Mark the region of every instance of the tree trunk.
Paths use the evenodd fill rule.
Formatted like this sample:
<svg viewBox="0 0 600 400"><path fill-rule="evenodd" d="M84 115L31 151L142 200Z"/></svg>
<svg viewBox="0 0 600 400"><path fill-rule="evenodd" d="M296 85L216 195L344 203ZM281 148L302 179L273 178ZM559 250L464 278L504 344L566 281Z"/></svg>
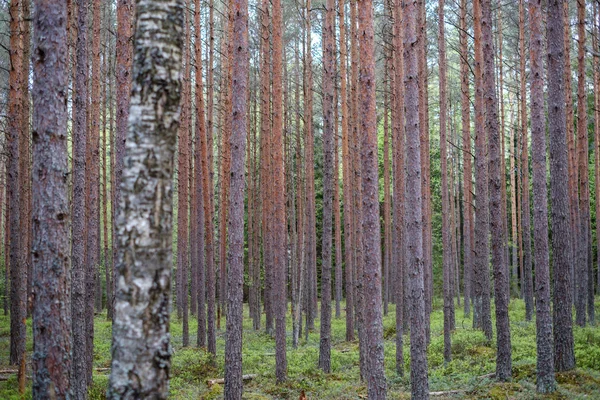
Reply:
<svg viewBox="0 0 600 400"><path fill-rule="evenodd" d="M247 126L247 102L249 55L248 48L248 5L247 0L233 0L233 34L232 41L234 50L231 55L233 64L232 75L233 112L231 142L231 170L228 237L229 253L227 281L226 334L225 365L225 382L224 395L226 399L241 399L243 386L242 373L242 333L243 311L244 241L244 207L245 185L245 161Z"/></svg>
<svg viewBox="0 0 600 400"><path fill-rule="evenodd" d="M444 0L439 0L438 5L438 27L439 81L439 100L440 114L439 118L440 128L440 147L441 181L442 220L443 270L443 297L444 309L443 307L444 320L443 324L444 330L444 360L448 363L451 359L451 341L452 317L454 304L452 295L451 278L453 273L451 251L450 222L450 213L447 158L448 158L446 141L447 119L447 105L446 51L444 17Z"/></svg>
<svg viewBox="0 0 600 400"><path fill-rule="evenodd" d="M329 373L331 368L331 271L333 187L333 171L334 165L333 154L335 150L334 139L334 126L333 113L335 65L333 26L335 15L335 0L327 0L325 19L323 29L323 77L322 81L323 93L323 150L324 154L323 169L323 199L321 289L321 314L319 360L319 366L325 373Z"/></svg>
<svg viewBox="0 0 600 400"><path fill-rule="evenodd" d="M348 105L350 101L347 90L347 65L346 61L348 53L347 49L346 40L345 0L338 0L340 49L340 82L341 116L342 152L343 190L344 224L344 250L345 272L346 310L346 341L354 341L354 272L352 252L353 234L352 229L353 223L352 219L353 215L351 181L351 174L349 140L349 133L348 120L349 122Z"/></svg>
<svg viewBox="0 0 600 400"><path fill-rule="evenodd" d="M534 253L536 286L537 370L537 390L541 393L553 392L556 388L553 357L552 324L550 297L550 279L548 233L548 203L546 165L546 137L544 107L543 99L544 77L542 50L543 46L542 21L543 19L540 2L529 2L530 36L530 55L531 65L530 92L532 143L532 151L534 210Z"/></svg>
<svg viewBox="0 0 600 400"><path fill-rule="evenodd" d="M594 144L595 166L595 199L597 199L595 203L596 219L596 227L597 231L596 235L597 243L597 275L596 292L600 294L600 235L598 235L598 227L600 227L600 63L597 57L593 57L594 101L594 116L595 120L594 125ZM598 20L598 5L594 2L593 29L593 50L598 53L600 50L599 42L600 38L600 26Z"/></svg>
<svg viewBox="0 0 600 400"><path fill-rule="evenodd" d="M475 258L473 283L474 287L474 317L473 322L474 326L482 329L489 341L493 337L490 304L489 259L489 228L488 185L488 164L487 160L488 148L485 126L483 67L482 24L481 0L475 0L473 4L475 41L475 124L476 136L475 140L476 172L476 195L477 205L475 215Z"/></svg>
<svg viewBox="0 0 600 400"><path fill-rule="evenodd" d="M36 1L34 20L33 96L34 106L33 129L35 133L33 145L34 164L33 189L33 248L34 260L33 267L34 299L33 320L34 356L32 360L33 368L33 397L37 399L66 399L72 396L70 381L71 373L71 328L70 324L69 257L70 250L69 233L69 208L68 182L65 178L68 173L67 126L68 64L67 49L67 9L65 3Z"/></svg>
<svg viewBox="0 0 600 400"><path fill-rule="evenodd" d="M429 399L426 350L427 342L426 334L427 316L424 295L423 229L422 207L406 207L405 215L408 279L411 341L410 339L411 355L411 394L413 399ZM418 62L420 42L423 38L419 33L417 25L419 9L417 0L404 3L403 17L404 45L403 49L404 65L404 81L405 89L404 104L406 112L406 200L407 204L418 204L421 200L421 164L419 103L419 75Z"/></svg>
<svg viewBox="0 0 600 400"><path fill-rule="evenodd" d="M533 312L533 288L532 275L531 242L530 201L529 193L530 189L529 180L529 162L527 116L526 93L526 71L525 66L526 62L525 47L525 21L524 0L519 0L519 47L520 69L520 129L522 141L521 164L522 187L521 192L521 216L523 244L523 273L522 280L523 284L522 289L526 312L526 320L530 322ZM490 209L490 216L494 212Z"/></svg>
<svg viewBox="0 0 600 400"><path fill-rule="evenodd" d="M554 330L554 359L557 372L567 371L573 369L575 365L572 323L572 294L571 271L572 254L571 239L571 226L569 216L568 170L564 167L568 165L566 137L564 72L565 68L564 21L564 11L562 0L549 0L547 11L548 95L548 111L550 151L550 182L551 216L554 294L553 324Z"/></svg>
<svg viewBox="0 0 600 400"><path fill-rule="evenodd" d="M86 366L86 278L87 270L85 262L85 245L86 241L85 216L86 193L85 188L87 136L88 61L87 37L88 1L77 1L77 26L76 65L73 132L72 229L71 234L73 238L82 238L72 241L71 254L72 258L71 275L71 307L72 333L73 347L72 380L73 394L75 398L87 399ZM117 52L117 72L119 72L119 56ZM117 136L120 121L117 112ZM117 73L117 87L119 88L119 77ZM118 148L116 156L118 162L119 152ZM117 108L119 105L119 97L117 97Z"/></svg>
<svg viewBox="0 0 600 400"><path fill-rule="evenodd" d="M405 243L404 203L406 190L405 169L405 161L406 157L404 148L405 136L404 91L403 32L402 20L403 16L402 0L394 0L394 36L393 40L394 54L393 99L394 103L392 119L393 123L393 133L392 137L393 155L392 161L393 167L393 226L391 264L395 270L394 277L394 296L396 307L395 317L396 321L396 371L400 376L404 376L403 330L404 326L405 292L405 279L406 274Z"/></svg>
<svg viewBox="0 0 600 400"><path fill-rule="evenodd" d="M118 218L118 253L117 264L118 278L113 329L113 359L108 394L109 399L150 397L163 399L167 397L171 350L169 340L169 300L170 296L172 240L172 179L177 130L179 125L180 75L184 18L184 6L182 0L158 3L151 0L139 0L137 4L135 54L127 146L124 161L128 167L124 172L120 183L122 196ZM145 56L150 53L157 55L150 58Z"/></svg>

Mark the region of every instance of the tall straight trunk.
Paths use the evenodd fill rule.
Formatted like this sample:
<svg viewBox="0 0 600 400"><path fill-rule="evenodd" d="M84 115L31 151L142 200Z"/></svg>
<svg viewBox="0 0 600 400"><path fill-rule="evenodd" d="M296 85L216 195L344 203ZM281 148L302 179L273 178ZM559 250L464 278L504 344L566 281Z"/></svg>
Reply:
<svg viewBox="0 0 600 400"><path fill-rule="evenodd" d="M178 205L177 260L177 296L178 314L182 319L182 338L184 348L189 345L188 297L189 263L189 223L188 219L189 195L189 156L190 116L190 108L191 86L190 75L191 65L190 46L191 28L189 12L185 12L183 60L182 86L181 101L180 123L178 135ZM186 0L186 11L190 8L190 0Z"/></svg>
<svg viewBox="0 0 600 400"><path fill-rule="evenodd" d="M572 291L571 274L572 250L570 237L571 227L569 214L568 170L564 167L568 164L566 139L565 100L564 72L565 66L564 23L564 11L562 0L549 0L547 12L548 97L548 108L550 159L550 181L551 217L554 294L553 322L554 328L554 360L557 373L575 368L575 362L572 323Z"/></svg>
<svg viewBox="0 0 600 400"><path fill-rule="evenodd" d="M589 146L588 133L586 83L585 48L586 33L585 26L585 1L577 0L578 49L577 122L578 167L579 211L579 226L577 263L575 264L579 270L575 273L577 280L576 323L581 326L586 326L586 305L589 316L589 322L594 323L593 269L589 268L594 264L589 262L588 256L590 243L590 206L589 183L589 156L588 152Z"/></svg>
<svg viewBox="0 0 600 400"><path fill-rule="evenodd" d="M364 232L364 273L363 277L364 309L364 336L369 339L363 348L366 357L368 394L370 399L386 399L386 385L384 369L381 274L381 243L380 238L378 168L375 65L374 50L374 26L373 5L370 1L358 0L358 23L360 54L359 102L360 130L362 134L360 157L361 158L363 203L362 224ZM322 313L327 311L322 309Z"/></svg>
<svg viewBox="0 0 600 400"><path fill-rule="evenodd" d="M87 143L86 184L86 209L87 234L85 251L86 257L86 335L86 370L88 385L92 382L94 324L94 312L96 291L101 289L97 284L96 279L99 272L100 233L99 218L99 160L100 104L101 100L100 87L100 54L101 50L100 43L102 17L100 0L92 0L92 49L91 76L98 78L91 80L90 90L91 104L88 124L90 128Z"/></svg>
<svg viewBox="0 0 600 400"><path fill-rule="evenodd" d="M418 22L422 37L419 58L419 97L420 105L419 110L420 114L421 144L421 171L423 222L423 259L425 270L424 280L425 290L426 317L427 321L426 329L427 343L430 343L430 315L432 311L433 293L432 239L431 230L431 203L429 145L429 129L428 88L427 43L427 27L425 0L419 0L419 11Z"/></svg>
<svg viewBox="0 0 600 400"><path fill-rule="evenodd" d="M359 108L359 45L357 0L351 0L351 11L350 15L351 29L351 63L352 89L351 93L352 105L350 113L353 117L351 125L352 138L351 142L352 150L351 154L354 179L353 193L354 223L354 236L355 294L356 323L358 328L361 378L366 379L369 373L367 362L368 339L364 326L365 305L364 292L364 266L363 217L363 208L362 166L360 161L361 139L359 128L360 121Z"/></svg>
<svg viewBox="0 0 600 400"><path fill-rule="evenodd" d="M391 67L391 48L384 48L385 55L384 92L383 116L384 122L383 130L384 132L383 155L383 177L384 193L383 216L384 223L383 229L384 233L383 244L383 287L384 315L388 315L388 306L391 296L390 292L391 286L390 282L391 274L390 270L391 254L391 210L390 153L389 155L390 145L389 139L390 135L389 118L390 103L389 98Z"/></svg>
<svg viewBox="0 0 600 400"><path fill-rule="evenodd" d="M464 313L466 317L470 316L471 310L473 258L473 222L472 175L471 129L470 108L470 97L469 76L470 70L468 62L467 23L467 0L461 0L460 13L460 49L461 59L460 63L461 79L461 110L462 118L461 122L462 126L463 174L464 192L463 199L464 204L463 211L463 252L464 256L463 267L464 293Z"/></svg>
<svg viewBox="0 0 600 400"><path fill-rule="evenodd" d="M127 142L124 160L127 167L120 182L122 197L118 215L118 248L117 269L118 273L113 330L113 358L107 399L152 397L159 399L167 398L170 365L169 318L172 244L172 205L174 157L179 119L180 92L181 84L179 79L182 57L182 40L184 20L184 5L182 1L158 2L151 0L141 0L137 2L135 53ZM154 163L145 162L151 156ZM153 53L157 57L145 57Z"/></svg>
<svg viewBox="0 0 600 400"><path fill-rule="evenodd" d="M120 191L120 183L124 165L123 158L125 146L129 113L129 106L131 83L133 28L134 10L135 4L133 0L117 0L117 23L115 64L116 86L116 131L114 155L114 183L112 203L113 213L112 229L113 245L112 251L113 267L113 278L117 276L116 266L117 246L116 236L117 228L115 223L121 196ZM116 279L113 279L113 295L109 301L114 313L114 296L116 289Z"/></svg>
<svg viewBox="0 0 600 400"><path fill-rule="evenodd" d="M88 13L88 2L83 0L77 2L77 24L76 65L73 132L72 228L71 232L72 238L82 238L78 240L73 240L71 250L72 263L71 270L71 304L72 338L73 342L72 351L73 357L71 382L74 397L85 399L87 395L86 370L86 277L87 271L85 261L85 210L86 194L85 190L86 156L88 126L87 121L88 75L87 27ZM117 89L119 86L119 53L117 51ZM119 133L119 115L117 111L117 136ZM117 108L119 105L119 93L117 91ZM117 148L116 156L118 161L119 153ZM117 45L119 45L119 36L117 36Z"/></svg>
<svg viewBox="0 0 600 400"><path fill-rule="evenodd" d="M498 115L498 100L496 92L495 65L495 56L492 31L492 19L491 0L483 0L481 4L482 19L481 20L482 30L484 65L484 77L483 81L486 116L485 121L485 127L488 133L489 143L488 153L489 165L490 230L495 233L491 236L492 261L494 278L497 339L496 379L500 381L510 380L512 367L510 331L508 308L509 302L509 279L505 256L505 249L502 206L502 197L500 171L501 161L499 120Z"/></svg>
<svg viewBox="0 0 600 400"><path fill-rule="evenodd" d="M10 246L9 250L10 258L9 262L10 268L10 363L20 367L25 364L26 310L27 296L26 292L27 278L25 266L21 264L21 253L22 239L20 205L21 201L20 158L21 154L20 141L22 122L22 77L23 47L21 32L21 2L17 0L11 0L9 8L10 20L10 62L8 103L7 136L8 161L7 166L9 228ZM21 381L24 383L24 373Z"/></svg>
<svg viewBox="0 0 600 400"><path fill-rule="evenodd" d="M510 158L510 175L511 197L511 237L512 259L512 293L514 297L520 297L519 286L519 259L518 255L519 249L518 218L517 207L517 194L518 190L517 183L517 170L516 165L517 151L515 129L511 121L509 138L510 146L509 154Z"/></svg>
<svg viewBox="0 0 600 400"><path fill-rule="evenodd" d="M426 352L427 340L426 333L427 317L424 293L423 231L422 208L417 206L405 208L406 246L407 251L408 285L409 291L408 295L410 315L411 387L411 394L413 399L429 399ZM403 33L404 82L405 88L404 104L406 112L406 196L405 201L409 204L418 204L421 200L421 164L419 103L419 75L418 62L420 42L424 38L420 34L417 24L419 9L417 0L404 3L403 16Z"/></svg>
<svg viewBox="0 0 600 400"><path fill-rule="evenodd" d="M34 18L33 99L34 104L33 129L35 133L33 144L34 165L33 186L33 246L34 258L33 269L34 297L33 322L34 354L33 361L33 397L39 399L66 399L72 396L70 383L71 371L71 350L69 253L70 249L69 232L70 212L69 208L68 181L64 178L68 173L67 126L68 63L67 50L67 9L65 3L36 1Z"/></svg>
<svg viewBox="0 0 600 400"><path fill-rule="evenodd" d="M225 85L221 89L224 100L222 111L223 123L221 127L220 188L219 227L219 300L217 314L217 327L220 328L221 313L225 312L226 300L227 264L227 241L228 207L230 183L231 177L231 149L230 140L232 132L232 111L233 107L232 86L232 75L233 67L232 63L233 51L231 40L233 33L233 23L232 10L233 0L228 0L228 10L226 14L227 18L225 25L225 42L221 42L224 50L221 56L225 58L223 66L223 77Z"/></svg>
<svg viewBox="0 0 600 400"><path fill-rule="evenodd" d="M333 185L333 196L335 240L335 298L336 302L335 309L335 319L341 318L341 305L343 293L342 246L341 209L339 183L339 146L338 123L339 118L338 97L337 87L334 93L334 140Z"/></svg>
<svg viewBox="0 0 600 400"><path fill-rule="evenodd" d="M593 57L594 101L594 144L595 166L595 197L596 227L597 231L596 235L597 243L597 275L596 292L600 294L600 235L598 235L598 227L600 227L600 91L600 63L597 57ZM600 50L599 42L600 40L600 25L598 21L598 5L594 3L593 27L592 31L595 33L592 36L593 42L592 47L596 53Z"/></svg>
<svg viewBox="0 0 600 400"><path fill-rule="evenodd" d="M272 141L273 151L273 235L273 308L275 320L276 360L276 378L278 382L286 381L287 375L286 342L286 307L287 303L286 294L286 252L287 224L285 216L285 182L283 152L283 73L282 65L283 57L283 19L282 8L280 0L274 0L272 24L273 32L273 129Z"/></svg>
<svg viewBox="0 0 600 400"><path fill-rule="evenodd" d="M231 54L233 67L232 74L233 114L231 140L231 172L229 211L228 244L229 252L228 256L226 326L225 373L225 384L224 395L226 399L241 399L243 386L242 375L242 338L243 304L244 260L244 208L245 186L245 161L247 126L247 101L249 57L248 44L248 0L233 0L233 34L231 38L234 49Z"/></svg>
<svg viewBox="0 0 600 400"><path fill-rule="evenodd" d="M109 262L108 217L108 167L107 162L108 146L108 118L107 111L109 104L108 90L110 85L110 63L107 52L105 47L103 55L103 91L102 114L103 114L102 123L101 155L102 181L102 264L105 271L106 297L108 300L110 297L109 293L111 284L110 281L111 280ZM106 6L104 9L105 18L106 20ZM107 38L108 31L104 37Z"/></svg>
<svg viewBox="0 0 600 400"><path fill-rule="evenodd" d="M448 182L447 151L446 137L447 123L447 102L446 51L444 17L444 0L439 0L438 5L438 37L439 83L439 100L440 114L439 118L440 128L440 147L441 181L442 220L443 272L443 300L444 306L443 310L444 320L443 324L444 330L444 360L448 363L451 359L451 341L452 317L454 304L452 294L451 279L453 272L451 250L450 219L450 203Z"/></svg>
<svg viewBox="0 0 600 400"><path fill-rule="evenodd" d="M563 70L564 78L566 110L566 131L568 151L569 194L570 208L571 234L573 238L578 237L580 233L579 228L578 180L578 154L575 141L572 81L571 47L572 35L570 26L571 22L569 14L569 1L562 1L564 24L564 72ZM576 266L571 263L571 283L573 292L571 298L575 303L577 300L577 294L575 290L577 285ZM578 259L579 240L571 240L573 262Z"/></svg>
<svg viewBox="0 0 600 400"><path fill-rule="evenodd" d="M271 258L272 250L272 244L269 219L271 214L270 205L271 205L270 186L272 182L268 175L271 169L270 142L271 131L270 100L270 82L271 82L269 65L270 65L270 35L269 26L270 22L269 9L269 1L263 0L261 4L261 63L264 67L260 70L261 76L260 82L261 88L261 157L264 161L261 165L262 218L263 238L263 249L265 284L264 295L264 304L266 316L266 331L270 334L273 330L273 313L271 297L272 293L272 280L273 274Z"/></svg>
<svg viewBox="0 0 600 400"><path fill-rule="evenodd" d="M534 211L534 252L536 287L537 369L537 390L541 393L553 392L556 388L553 353L552 324L550 297L550 279L548 233L548 203L546 165L546 137L543 92L544 85L543 54L542 14L540 1L529 2L530 36L530 51L531 69L530 88L531 121Z"/></svg>
<svg viewBox="0 0 600 400"><path fill-rule="evenodd" d="M406 187L405 172L405 153L404 149L405 135L404 92L403 28L402 24L403 16L403 9L401 0L395 0L393 9L394 21L394 32L393 43L394 51L393 100L394 104L392 117L393 129L392 141L393 153L392 161L393 167L393 226L391 264L394 269L394 296L396 307L395 315L396 321L396 371L400 376L404 376L403 327L404 329L405 285L404 278L406 274L405 251L404 242L405 234L404 211L404 203Z"/></svg>
<svg viewBox="0 0 600 400"><path fill-rule="evenodd" d="M20 205L21 221L23 232L21 240L21 264L26 272L27 279L26 288L26 315L31 317L33 296L32 287L33 267L31 254L32 240L31 234L32 228L32 196L31 191L32 173L31 169L30 130L30 108L29 89L30 55L31 38L30 29L31 16L30 5L31 0L22 0L21 4L22 8L22 26L21 30L23 51L21 69L22 67L21 94L22 98L21 121L21 132L19 136L20 144L20 174L21 186Z"/></svg>
<svg viewBox="0 0 600 400"><path fill-rule="evenodd" d="M485 124L483 67L482 22L481 0L475 0L473 4L475 43L475 127L476 134L475 143L476 169L476 185L477 205L475 215L476 222L475 227L475 255L473 272L474 298L474 326L482 329L489 341L493 337L490 304L489 259L489 218L488 191L488 147Z"/></svg>
<svg viewBox="0 0 600 400"><path fill-rule="evenodd" d="M192 206L195 210L195 218L192 222L195 226L196 237L192 240L196 241L197 279L198 290L197 297L197 346L202 347L206 346L206 278L207 274L205 256L205 233L211 233L205 231L205 221L204 196L204 172L202 166L203 157L202 148L202 142L206 136L206 127L203 86L201 34L201 4L199 0L195 0L194 20L195 26L195 77L196 117L194 159L194 169L195 173L194 180L195 200Z"/></svg>
<svg viewBox="0 0 600 400"><path fill-rule="evenodd" d="M522 290L525 303L526 313L526 320L530 321L533 313L533 294L532 271L531 248L531 233L529 187L529 162L526 94L526 72L525 67L526 63L525 46L525 13L524 0L519 0L519 48L520 70L520 129L522 142L521 161L521 181L522 185L521 196L521 215L523 242L523 264L524 264L522 280ZM490 209L491 215L494 215Z"/></svg>
<svg viewBox="0 0 600 400"><path fill-rule="evenodd" d="M353 215L351 183L351 168L349 162L349 128L348 123L349 119L348 108L349 100L347 88L347 55L345 9L345 0L338 0L340 53L340 88L341 110L342 157L344 215L344 250L345 272L346 310L346 341L354 341L354 290L352 246L353 241L352 230L353 223L352 220Z"/></svg>
<svg viewBox="0 0 600 400"><path fill-rule="evenodd" d="M334 127L333 113L335 65L333 26L335 14L335 0L326 0L326 12L323 30L323 119L324 123L323 132L323 150L324 154L323 169L323 198L322 243L321 288L321 312L319 366L324 372L329 373L331 369L331 264L332 239L333 183Z"/></svg>
<svg viewBox="0 0 600 400"><path fill-rule="evenodd" d="M304 65L305 71L304 93L305 103L304 107L305 141L306 191L306 216L305 227L306 235L305 239L306 285L306 334L310 330L314 330L314 322L317 313L316 306L316 300L317 296L316 289L316 230L314 160L314 138L312 122L313 90L312 66L311 11L311 0L306 0L306 44Z"/></svg>

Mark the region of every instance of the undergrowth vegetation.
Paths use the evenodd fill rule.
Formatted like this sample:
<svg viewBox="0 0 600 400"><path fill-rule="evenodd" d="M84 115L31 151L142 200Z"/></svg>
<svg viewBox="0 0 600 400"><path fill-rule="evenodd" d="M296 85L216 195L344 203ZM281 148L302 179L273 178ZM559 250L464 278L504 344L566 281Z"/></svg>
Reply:
<svg viewBox="0 0 600 400"><path fill-rule="evenodd" d="M431 322L431 341L428 353L430 388L431 392L448 392L435 398L440 399L600 399L600 326L574 328L577 370L557 375L558 391L552 395L540 396L535 393L536 366L535 320L526 323L524 305L521 300L512 300L510 307L513 372L512 383L496 383L491 375L495 370L495 341L487 342L482 332L472 329L472 320L463 316L462 307L456 307L456 329L452 335L452 362L443 363L443 318L440 299L437 299ZM245 317L243 340L243 374L256 374L255 378L245 383L244 399L297 399L303 390L309 399L364 399L367 395L366 386L360 381L358 342L345 342L345 320L343 314L341 319L332 318L332 374L324 374L317 367L319 347L318 319L316 330L301 339L298 349L291 348L291 325L288 329L288 381L283 384L275 384L275 342L268 334L253 331L251 319ZM182 325L174 316L171 325L173 353L170 386L172 399L219 399L223 397L223 385L207 386L207 379L223 377L224 331L218 331L216 360L205 351L194 347L182 348ZM385 360L389 399L410 399L410 390L408 376L410 371L409 334L405 339L405 377L395 374L395 309L391 304L388 315L384 317ZM94 382L90 389L90 399L103 399L107 388L111 355L111 325L104 314L97 316L95 326L94 361ZM0 369L7 370L9 353L9 317L0 315ZM18 399L16 374L5 374L0 384L0 399ZM27 347L31 356L32 341L29 329ZM191 331L190 343L196 343L195 333ZM26 398L31 398L30 380ZM595 306L600 312L600 297ZM195 327L195 319L189 326Z"/></svg>

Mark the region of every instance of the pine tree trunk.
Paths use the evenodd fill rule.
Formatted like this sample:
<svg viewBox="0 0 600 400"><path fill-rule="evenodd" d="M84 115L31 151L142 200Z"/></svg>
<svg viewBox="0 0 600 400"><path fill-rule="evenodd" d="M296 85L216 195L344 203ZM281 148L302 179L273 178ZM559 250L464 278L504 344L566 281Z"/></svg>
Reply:
<svg viewBox="0 0 600 400"><path fill-rule="evenodd" d="M243 312L244 248L244 208L245 186L245 161L247 126L247 101L249 56L248 47L248 5L247 0L234 0L232 12L233 16L233 34L231 38L234 49L231 54L232 58L232 87L233 111L231 141L231 171L229 211L228 243L229 247L227 281L226 334L225 365L225 384L224 395L226 399L241 399L243 386L242 375L242 334Z"/></svg>
<svg viewBox="0 0 600 400"><path fill-rule="evenodd" d="M454 308L451 283L452 269L451 240L450 233L450 213L447 158L448 158L446 141L447 119L447 105L446 51L444 17L444 0L439 0L438 5L438 35L439 75L440 137L441 188L442 215L443 275L443 300L444 306L443 310L444 318L444 360L448 363L451 359L451 337L453 306Z"/></svg>
<svg viewBox="0 0 600 400"><path fill-rule="evenodd" d="M403 41L404 42L402 21L403 15L402 0L394 0L394 36L393 40L394 52L394 68L393 99L394 103L392 116L393 128L392 142L393 154L392 162L393 166L393 230L392 241L391 264L395 270L394 277L394 296L396 307L395 317L396 321L396 371L400 376L404 376L403 330L405 322L404 316L405 304L405 278L406 274L405 241L404 203L406 194L405 163L406 158L405 150L404 79Z"/></svg>
<svg viewBox="0 0 600 400"><path fill-rule="evenodd" d="M549 144L550 152L550 185L552 241L554 294L553 322L554 334L554 356L556 371L560 372L573 369L575 364L572 323L572 301L571 264L572 260L571 233L571 225L569 217L569 194L568 187L569 179L568 172L565 167L568 163L566 138L565 99L564 71L565 67L564 22L564 11L562 0L549 0L547 11L548 97Z"/></svg>
<svg viewBox="0 0 600 400"><path fill-rule="evenodd" d="M72 258L71 275L71 304L72 338L73 342L72 347L73 360L72 365L72 384L74 398L87 398L86 367L86 277L87 271L85 261L85 211L86 195L85 186L87 138L88 134L87 113L88 83L88 58L87 39L88 1L77 1L77 27L76 62L73 133L72 224L71 238L82 238L72 241L71 254ZM117 72L119 72L119 57L117 52ZM120 121L117 117L117 129ZM117 161L119 153L117 148ZM117 73L117 84L119 76Z"/></svg>
<svg viewBox="0 0 600 400"><path fill-rule="evenodd" d="M534 253L536 288L537 368L537 390L541 393L553 392L556 388L553 354L552 322L550 298L550 279L548 233L548 203L546 167L547 163L546 152L546 139L543 90L544 86L543 52L542 15L540 2L529 2L530 38L530 54L531 66L530 91L532 151L534 211Z"/></svg>
<svg viewBox="0 0 600 400"><path fill-rule="evenodd" d="M135 51L127 144L124 160L127 167L120 182L122 196L118 217L118 248L117 269L118 273L113 330L113 359L108 394L109 399L150 397L163 399L167 397L171 350L169 340L169 306L171 275L173 165L179 119L179 105L181 84L179 80L182 54L182 33L184 22L184 6L182 1L156 2L149 0L141 0L137 2ZM150 58L145 56L150 53L157 55ZM154 160L150 164L144 160Z"/></svg>
<svg viewBox="0 0 600 400"><path fill-rule="evenodd" d="M319 360L319 366L325 373L329 373L331 368L331 271L333 190L333 171L334 165L333 161L334 143L334 124L333 115L335 60L334 48L333 25L335 14L335 0L327 0L323 32L323 119L324 123L323 132L323 150L324 154L323 169L323 207L321 285L321 314Z"/></svg>
<svg viewBox="0 0 600 400"><path fill-rule="evenodd" d="M473 8L474 18L475 46L475 129L476 133L475 144L476 168L476 183L475 242L475 255L473 272L474 298L474 317L473 322L474 326L482 329L489 341L493 337L490 304L489 259L489 207L487 202L488 198L488 164L487 160L488 148L485 126L483 67L482 22L481 0L475 0Z"/></svg>

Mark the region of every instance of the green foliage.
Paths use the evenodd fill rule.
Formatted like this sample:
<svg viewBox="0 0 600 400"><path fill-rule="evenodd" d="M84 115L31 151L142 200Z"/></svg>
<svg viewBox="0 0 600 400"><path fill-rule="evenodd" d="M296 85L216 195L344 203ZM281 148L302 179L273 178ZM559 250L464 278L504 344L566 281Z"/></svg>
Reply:
<svg viewBox="0 0 600 400"><path fill-rule="evenodd" d="M525 322L522 300L512 300L510 307L512 352L513 358L513 380L508 383L497 383L490 374L495 372L496 345L494 340L488 342L481 332L471 328L472 320L464 317L461 307L456 307L456 329L452 335L452 360L446 364L443 359L443 316L440 299L435 299L431 322L431 341L428 351L430 390L448 392L440 399L584 399L600 392L600 331L597 326L582 328L574 327L575 347L578 369L557 375L558 391L552 395L540 396L535 393L536 368L535 321ZM245 383L244 398L257 400L276 399L297 399L303 390L310 399L355 399L366 398L367 388L360 378L359 368L358 341L345 342L345 318L332 319L332 373L325 374L317 368L319 348L318 319L316 330L300 340L299 348L293 349L288 335L288 381L283 384L275 383L275 340L263 332L254 332L250 318L244 318L243 374L256 374L255 378ZM224 331L217 332L217 358L203 350L193 347L182 348L182 324L174 316L171 323L173 353L170 385L171 399L223 399L223 386L218 384L209 387L206 380L224 377ZM391 304L389 313L384 319L384 353L389 399L409 399L410 339L406 334L404 341L405 368L406 376L400 378L395 371L395 307ZM111 354L111 325L104 314L96 316L94 351L94 378L89 394L92 400L104 398L108 385ZM0 360L5 364L8 358L9 342L9 317L0 316ZM11 374L6 381L0 381L0 399L19 399L16 375ZM190 342L195 343L195 321L191 320ZM28 355L31 354L31 326L28 320ZM31 380L28 387L25 398L31 399ZM291 321L288 317L288 332L291 332ZM0 369L9 369L9 365L0 365Z"/></svg>

